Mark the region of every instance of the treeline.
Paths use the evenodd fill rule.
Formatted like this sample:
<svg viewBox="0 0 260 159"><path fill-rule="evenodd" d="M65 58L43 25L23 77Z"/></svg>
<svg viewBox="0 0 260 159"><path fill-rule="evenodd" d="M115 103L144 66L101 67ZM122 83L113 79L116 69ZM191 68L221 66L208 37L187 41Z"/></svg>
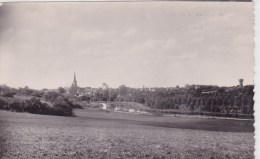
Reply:
<svg viewBox="0 0 260 159"><path fill-rule="evenodd" d="M149 88L140 89L130 88L123 85L116 89L101 90L94 93L93 95L80 97L84 100L91 100L114 101L135 102L143 104L153 109L170 109L179 110L185 112L204 112L223 113L227 114L231 113L242 114L253 114L254 112L253 105L254 107L254 99L253 101L254 93L254 86L250 85L242 87L229 87L207 86L197 86L193 85L183 88L159 88L147 89Z"/></svg>
<svg viewBox="0 0 260 159"><path fill-rule="evenodd" d="M27 88L21 88L17 89L1 86L0 89L1 93L0 97L5 98L11 98L15 95L20 95L20 94L37 98L42 102L45 101L45 103L52 107L60 107L59 104L65 107L76 108L82 108L82 102L101 101L136 102L157 110L161 109L164 110L168 110L198 114L203 112L214 113L222 113L227 115L232 114L254 114L254 86L250 85L242 87L233 87L201 86L192 85L180 88L181 87L167 88L130 88L123 85L115 89L111 88L107 89L96 89L88 94L76 96L69 95L64 88L59 87L58 89L52 91L34 90Z"/></svg>

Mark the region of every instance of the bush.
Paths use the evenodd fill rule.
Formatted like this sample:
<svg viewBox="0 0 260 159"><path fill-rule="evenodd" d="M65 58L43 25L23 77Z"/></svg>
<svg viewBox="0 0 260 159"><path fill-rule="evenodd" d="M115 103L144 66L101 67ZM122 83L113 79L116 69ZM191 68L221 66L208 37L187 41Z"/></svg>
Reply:
<svg viewBox="0 0 260 159"><path fill-rule="evenodd" d="M14 102L9 105L9 109L12 111L19 112L24 112L24 107L23 103L18 102Z"/></svg>
<svg viewBox="0 0 260 159"><path fill-rule="evenodd" d="M65 103L58 103L54 104L52 109L54 114L54 115L65 116L71 116L73 115L72 111L72 107L70 107L67 103L63 102Z"/></svg>
<svg viewBox="0 0 260 159"><path fill-rule="evenodd" d="M75 108L82 109L84 108L79 104L76 102L68 100L70 99L64 98L63 100L65 101L67 105L69 105L71 108Z"/></svg>
<svg viewBox="0 0 260 159"><path fill-rule="evenodd" d="M35 98L30 99L32 100L27 100L25 103L24 110L30 113L35 114L42 114L51 115L55 115L51 109L52 109L52 107L45 103L43 103L39 100L41 99Z"/></svg>
<svg viewBox="0 0 260 159"><path fill-rule="evenodd" d="M13 98L15 94L14 92L7 92L2 95L4 97L9 97Z"/></svg>
<svg viewBox="0 0 260 159"><path fill-rule="evenodd" d="M7 102L5 100L1 99L0 100L0 109L5 110L9 110L9 106Z"/></svg>

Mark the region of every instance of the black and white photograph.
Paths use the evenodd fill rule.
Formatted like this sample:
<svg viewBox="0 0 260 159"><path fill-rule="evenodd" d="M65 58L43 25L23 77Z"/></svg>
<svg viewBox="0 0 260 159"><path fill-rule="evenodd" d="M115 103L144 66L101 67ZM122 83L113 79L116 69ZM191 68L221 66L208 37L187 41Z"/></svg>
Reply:
<svg viewBox="0 0 260 159"><path fill-rule="evenodd" d="M0 4L0 158L7 159L162 159L254 159L255 148L254 83L254 4L251 0L174 1L138 1L38 2L6 2Z"/></svg>

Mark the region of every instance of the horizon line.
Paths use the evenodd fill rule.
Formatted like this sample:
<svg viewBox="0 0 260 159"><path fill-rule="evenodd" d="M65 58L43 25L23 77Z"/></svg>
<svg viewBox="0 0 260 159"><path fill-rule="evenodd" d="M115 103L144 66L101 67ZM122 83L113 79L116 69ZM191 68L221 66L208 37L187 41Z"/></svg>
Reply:
<svg viewBox="0 0 260 159"><path fill-rule="evenodd" d="M183 86L178 85L174 86L152 86L148 87L150 86L145 86L145 85L141 87L134 87L128 86L124 84L122 84L117 87L108 87L114 89L119 88L119 87L124 85L125 86L129 88L139 89L146 88L176 88L178 86L181 88L185 88L185 85L193 86L191 85L200 86L207 86L224 87L235 87L239 86L240 85L235 85L229 86L225 85L225 86L224 85L220 86L222 85L206 84L186 84ZM29 87L31 86L26 85L22 87L23 86L19 86L17 87L11 86L7 84L1 84L0 82L0 86L6 86L8 87L17 89L22 88L28 87L30 89L39 90L48 89L52 90L50 89L58 89L59 87L66 88L70 88L70 86L59 86L56 88L39 88L41 89L33 88ZM95 88L101 88L102 86L97 87L85 86L78 86L78 88L88 88L86 87ZM256 84L246 84L248 85L243 85L246 86L253 86Z"/></svg>

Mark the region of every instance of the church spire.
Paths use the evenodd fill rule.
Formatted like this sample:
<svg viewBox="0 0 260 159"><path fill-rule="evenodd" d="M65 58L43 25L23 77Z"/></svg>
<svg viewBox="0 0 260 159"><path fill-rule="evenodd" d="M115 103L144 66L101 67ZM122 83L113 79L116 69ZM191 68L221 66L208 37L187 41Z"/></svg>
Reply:
<svg viewBox="0 0 260 159"><path fill-rule="evenodd" d="M76 80L76 73L74 71L74 83Z"/></svg>
<svg viewBox="0 0 260 159"><path fill-rule="evenodd" d="M69 91L71 95L77 95L78 91L78 89L76 77L76 73L74 71L74 78L73 82Z"/></svg>
<svg viewBox="0 0 260 159"><path fill-rule="evenodd" d="M74 81L73 82L76 87L77 87L77 86L76 73L74 71Z"/></svg>

